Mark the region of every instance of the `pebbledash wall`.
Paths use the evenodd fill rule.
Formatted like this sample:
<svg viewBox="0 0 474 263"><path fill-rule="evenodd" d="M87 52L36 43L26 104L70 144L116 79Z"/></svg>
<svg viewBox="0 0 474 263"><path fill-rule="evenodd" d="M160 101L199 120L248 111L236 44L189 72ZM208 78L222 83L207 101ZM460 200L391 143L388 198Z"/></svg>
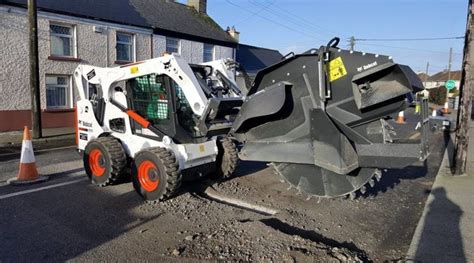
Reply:
<svg viewBox="0 0 474 263"><path fill-rule="evenodd" d="M71 76L78 64L88 64L98 66L116 66L120 64L116 59L116 31L133 35L134 51L134 62L162 55L166 50L166 36L157 35L150 29L122 25L44 12L38 12L38 21L39 64L42 118L43 128L74 127L74 106L77 99L77 92ZM23 126L31 124L29 77L29 61L27 13L25 9L0 5L0 63L3 67L0 71L0 132L21 130ZM72 58L57 57L51 56L50 35L50 23L69 25L73 26L76 56ZM69 107L60 109L47 108L46 99L46 78L49 75L69 77ZM180 55L190 63L199 63L203 61L203 55L204 43L179 38L180 44ZM235 50L230 47L214 45L214 59L234 58Z"/></svg>

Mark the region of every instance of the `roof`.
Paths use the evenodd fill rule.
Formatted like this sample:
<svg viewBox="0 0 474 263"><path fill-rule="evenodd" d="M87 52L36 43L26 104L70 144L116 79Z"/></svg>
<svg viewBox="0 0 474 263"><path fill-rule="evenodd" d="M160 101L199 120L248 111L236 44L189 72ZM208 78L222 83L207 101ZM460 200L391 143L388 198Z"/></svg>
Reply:
<svg viewBox="0 0 474 263"><path fill-rule="evenodd" d="M213 43L222 45L235 47L237 44L232 37L227 34L213 19L206 14L199 13L193 7L167 0L76 0L72 1L44 0L38 0L37 5L40 10L73 16L93 19L122 24L153 29L156 33L188 39L194 39L200 41ZM23 7L27 7L27 0L2 0L0 3Z"/></svg>
<svg viewBox="0 0 474 263"><path fill-rule="evenodd" d="M462 74L461 70L456 70L458 71L451 71L451 73L449 76L448 71L442 71L435 74L430 77L429 77L428 81L436 81L440 82L449 80L448 79L448 75L451 80L461 80L461 76Z"/></svg>
<svg viewBox="0 0 474 263"><path fill-rule="evenodd" d="M422 72L423 73L419 73L417 74L420 79L420 80L425 81L429 79L431 77L427 74Z"/></svg>
<svg viewBox="0 0 474 263"><path fill-rule="evenodd" d="M243 44L239 44L237 48L236 57L236 61L244 67L248 74L256 74L260 70L281 61L283 55L279 51L271 49L264 48L248 45Z"/></svg>

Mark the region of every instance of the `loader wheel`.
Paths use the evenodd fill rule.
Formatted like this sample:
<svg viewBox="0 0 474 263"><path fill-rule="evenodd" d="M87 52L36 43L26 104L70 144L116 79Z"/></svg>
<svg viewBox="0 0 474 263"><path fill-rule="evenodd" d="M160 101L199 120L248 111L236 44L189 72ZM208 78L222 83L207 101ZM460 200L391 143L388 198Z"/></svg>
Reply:
<svg viewBox="0 0 474 263"><path fill-rule="evenodd" d="M105 186L119 179L124 173L127 162L125 152L120 142L116 139L112 137L100 137L88 143L84 151L83 160L86 173L93 183L99 186Z"/></svg>
<svg viewBox="0 0 474 263"><path fill-rule="evenodd" d="M181 185L181 175L178 162L173 152L164 148L157 147L141 151L135 157L132 167L132 180L134 188L146 201L158 201L165 200L173 196L177 191Z"/></svg>
<svg viewBox="0 0 474 263"><path fill-rule="evenodd" d="M238 160L238 153L237 148L234 142L230 138L226 137L221 137L217 139L218 154L216 160L217 171L216 172L218 178L230 178L233 174L233 173L237 166Z"/></svg>

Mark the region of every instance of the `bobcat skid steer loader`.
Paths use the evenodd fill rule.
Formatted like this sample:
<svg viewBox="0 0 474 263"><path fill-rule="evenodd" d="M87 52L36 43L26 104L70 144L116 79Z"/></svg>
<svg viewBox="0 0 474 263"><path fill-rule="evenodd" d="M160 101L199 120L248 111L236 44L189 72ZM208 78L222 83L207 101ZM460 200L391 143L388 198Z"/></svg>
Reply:
<svg viewBox="0 0 474 263"><path fill-rule="evenodd" d="M228 71L222 66L223 61L199 65L190 65L178 56L166 55L161 57L112 68L105 68L83 65L78 66L74 73L74 77L80 98L77 102L77 113L76 132L78 149L82 151L85 170L92 183L101 186L108 185L126 176L131 176L134 188L145 200L161 200L172 196L180 187L182 175L213 172L222 177L229 177L235 169L238 158L235 144L226 136L242 103L237 86L228 76ZM212 65L221 68L215 70Z"/></svg>

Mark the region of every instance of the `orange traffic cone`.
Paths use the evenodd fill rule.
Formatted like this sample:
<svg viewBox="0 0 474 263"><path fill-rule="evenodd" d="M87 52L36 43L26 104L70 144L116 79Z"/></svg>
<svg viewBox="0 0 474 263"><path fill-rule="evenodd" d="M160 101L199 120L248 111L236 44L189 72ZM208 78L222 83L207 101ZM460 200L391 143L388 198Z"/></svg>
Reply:
<svg viewBox="0 0 474 263"><path fill-rule="evenodd" d="M404 111L400 111L397 118L396 123L401 124L405 124L406 122L405 123Z"/></svg>
<svg viewBox="0 0 474 263"><path fill-rule="evenodd" d="M450 113L449 110L449 106L448 102L445 102L443 110L442 110L444 114L449 114Z"/></svg>
<svg viewBox="0 0 474 263"><path fill-rule="evenodd" d="M10 185L22 185L35 183L42 182L48 180L48 177L44 176L40 176L37 171L31 138L29 130L25 125L24 130L21 153L20 162L19 172L16 178L12 178L7 181Z"/></svg>

